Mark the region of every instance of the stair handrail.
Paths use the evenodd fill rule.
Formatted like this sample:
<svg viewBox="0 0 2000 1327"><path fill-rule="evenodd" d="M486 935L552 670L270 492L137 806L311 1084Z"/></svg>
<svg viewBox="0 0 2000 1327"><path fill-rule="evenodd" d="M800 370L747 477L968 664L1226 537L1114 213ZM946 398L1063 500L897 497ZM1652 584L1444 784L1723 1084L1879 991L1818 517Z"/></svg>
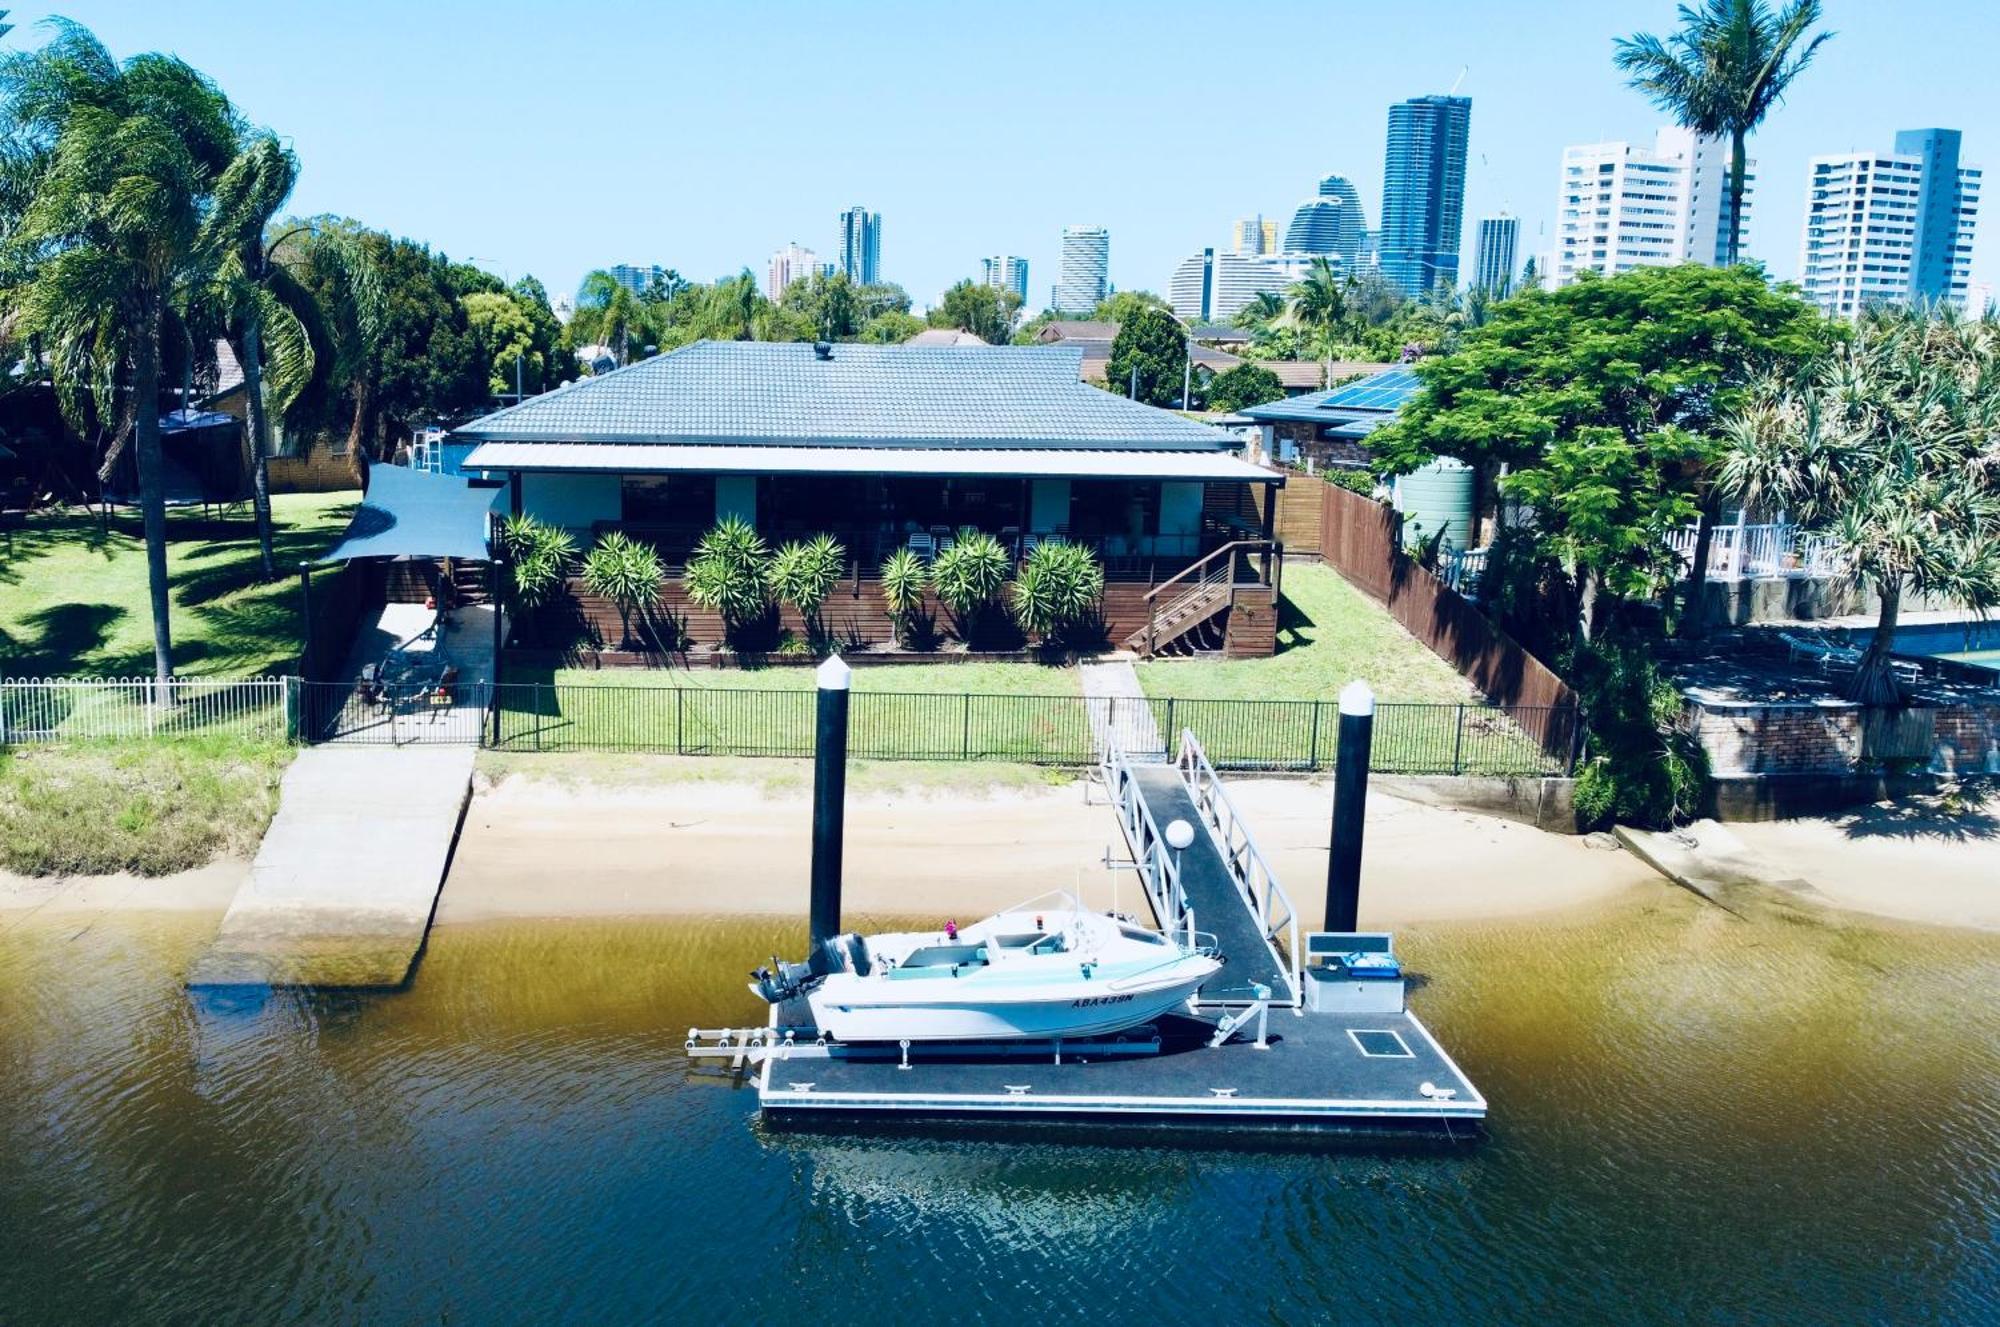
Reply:
<svg viewBox="0 0 2000 1327"><path fill-rule="evenodd" d="M1150 588L1143 597L1148 609L1148 619L1144 634L1144 655L1150 658L1157 644L1156 638L1161 608L1159 597L1162 592L1193 575L1200 573L1196 583L1170 604L1170 608L1224 580L1233 591L1235 583L1234 560L1239 551L1269 551L1277 547L1276 540L1234 540L1223 545L1171 577ZM1212 579L1217 568L1222 569L1223 575Z"/></svg>
<svg viewBox="0 0 2000 1327"><path fill-rule="evenodd" d="M1153 602L1161 592L1198 571L1204 572L1204 581L1210 565L1227 554L1233 555L1237 549L1262 550L1273 546L1275 541L1259 539L1255 540L1237 540L1223 545L1186 568L1149 589L1144 597L1147 602Z"/></svg>

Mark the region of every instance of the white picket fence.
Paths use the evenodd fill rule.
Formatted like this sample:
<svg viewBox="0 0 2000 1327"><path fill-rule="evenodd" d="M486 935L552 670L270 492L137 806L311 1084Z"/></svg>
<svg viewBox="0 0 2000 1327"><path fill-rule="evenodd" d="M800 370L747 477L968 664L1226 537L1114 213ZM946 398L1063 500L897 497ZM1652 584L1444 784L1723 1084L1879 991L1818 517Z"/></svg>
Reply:
<svg viewBox="0 0 2000 1327"><path fill-rule="evenodd" d="M0 679L0 745L62 741L125 740L211 734L281 742L290 736L292 693L288 678L227 679L177 678L162 684L151 678L119 679Z"/></svg>
<svg viewBox="0 0 2000 1327"><path fill-rule="evenodd" d="M1847 574L1846 566L1829 537L1800 531L1795 525L1783 522L1751 524L1737 523L1717 524L1712 532L1707 575L1710 580L1732 580L1789 576L1833 578ZM1681 561L1684 575L1692 563L1699 527L1690 524L1669 536L1669 544Z"/></svg>

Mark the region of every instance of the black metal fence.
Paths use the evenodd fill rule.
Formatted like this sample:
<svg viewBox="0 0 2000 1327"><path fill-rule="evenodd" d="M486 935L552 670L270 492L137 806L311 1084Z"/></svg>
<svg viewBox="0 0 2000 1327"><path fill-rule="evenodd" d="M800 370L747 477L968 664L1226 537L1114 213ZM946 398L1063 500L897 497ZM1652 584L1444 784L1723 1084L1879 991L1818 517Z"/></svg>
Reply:
<svg viewBox="0 0 2000 1327"><path fill-rule="evenodd" d="M541 683L460 686L448 697L420 688L363 688L338 684L302 683L298 732L301 741L397 745L420 743L473 744L513 752L591 752L805 758L814 752L813 691ZM1171 750L1182 729L1193 730L1219 769L1312 772L1331 768L1338 727L1338 703L1331 700L1087 699L1079 695L856 692L852 697L850 751L856 758L885 760L998 761L1081 767L1094 761L1099 742L1109 735L1128 746ZM1389 703L1376 708L1372 765L1377 771L1416 774L1564 775L1571 770L1576 729L1575 711L1477 705Z"/></svg>

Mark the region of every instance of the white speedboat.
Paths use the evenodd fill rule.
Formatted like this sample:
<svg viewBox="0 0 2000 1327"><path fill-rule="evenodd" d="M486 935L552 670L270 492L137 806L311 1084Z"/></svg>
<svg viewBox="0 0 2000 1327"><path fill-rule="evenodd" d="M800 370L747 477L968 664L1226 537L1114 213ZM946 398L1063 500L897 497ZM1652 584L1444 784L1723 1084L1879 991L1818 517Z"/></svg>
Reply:
<svg viewBox="0 0 2000 1327"><path fill-rule="evenodd" d="M1121 918L1087 910L1063 893L995 915L963 929L839 937L808 970L787 963L755 974L752 989L770 1001L805 996L820 1033L844 1042L1052 1040L1106 1035L1149 1022L1181 1006L1223 965L1211 946L1149 930Z"/></svg>

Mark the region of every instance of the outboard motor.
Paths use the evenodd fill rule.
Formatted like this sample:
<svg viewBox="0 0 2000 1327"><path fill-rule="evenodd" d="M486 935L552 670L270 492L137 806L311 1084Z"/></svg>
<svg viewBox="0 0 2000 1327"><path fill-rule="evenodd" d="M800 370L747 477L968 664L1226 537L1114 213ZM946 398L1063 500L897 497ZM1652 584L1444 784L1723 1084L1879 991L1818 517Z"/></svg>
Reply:
<svg viewBox="0 0 2000 1327"><path fill-rule="evenodd" d="M847 972L857 976L869 975L871 966L865 940L857 933L844 933L828 938L814 952L809 963L814 975L822 976L838 972Z"/></svg>
<svg viewBox="0 0 2000 1327"><path fill-rule="evenodd" d="M750 990L770 1004L778 1004L801 995L816 975L807 964L785 962L773 956L770 967L760 968L751 973Z"/></svg>

